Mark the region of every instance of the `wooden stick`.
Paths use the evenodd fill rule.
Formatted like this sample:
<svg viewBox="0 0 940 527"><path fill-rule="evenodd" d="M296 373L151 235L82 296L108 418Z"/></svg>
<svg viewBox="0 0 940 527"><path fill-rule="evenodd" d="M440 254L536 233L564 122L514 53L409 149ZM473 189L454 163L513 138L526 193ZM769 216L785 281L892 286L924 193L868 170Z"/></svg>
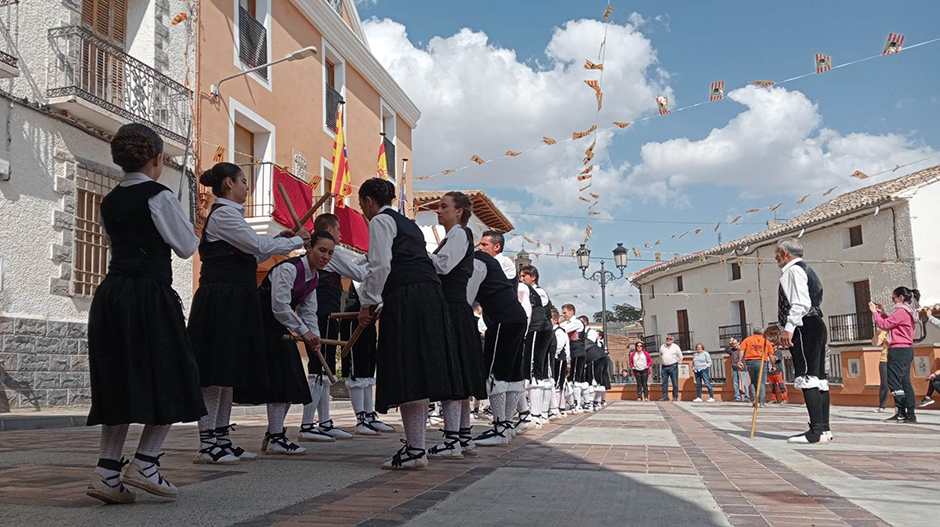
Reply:
<svg viewBox="0 0 940 527"><path fill-rule="evenodd" d="M358 339L360 335L366 327L360 324L351 336L343 348L341 352L341 357L345 357L350 351L355 343Z"/></svg>
<svg viewBox="0 0 940 527"><path fill-rule="evenodd" d="M351 312L339 312L331 313L330 318L335 319L353 319L358 318L360 312L356 311Z"/></svg>
<svg viewBox="0 0 940 527"><path fill-rule="evenodd" d="M754 406L750 431L750 439L753 439L755 434L757 414L760 403L760 392L762 387L763 377L763 371L767 353L762 353L762 357L761 362L756 390Z"/></svg>
<svg viewBox="0 0 940 527"><path fill-rule="evenodd" d="M347 345L347 341L338 340L334 339L320 339L320 343L323 345L344 346ZM303 340L302 336L288 335L284 335L281 339L287 341L302 342Z"/></svg>
<svg viewBox="0 0 940 527"><path fill-rule="evenodd" d="M300 229L303 226L294 208L283 184L278 182L277 187L288 209L290 216L294 220L295 224L295 231Z"/></svg>
<svg viewBox="0 0 940 527"><path fill-rule="evenodd" d="M302 226L309 220L326 201L332 197L332 193L326 193L325 195L321 196L303 216L299 220L299 225ZM295 233L300 228L295 225L294 229Z"/></svg>
<svg viewBox="0 0 940 527"><path fill-rule="evenodd" d="M327 364L324 357L318 348L314 352L321 365L322 369L327 375L331 383L332 384L336 382L335 378ZM344 345L345 343L337 340L321 339L321 344L332 345ZM291 334L282 336L282 340L298 341L302 341L302 337L296 336ZM310 348L305 346L309 354Z"/></svg>

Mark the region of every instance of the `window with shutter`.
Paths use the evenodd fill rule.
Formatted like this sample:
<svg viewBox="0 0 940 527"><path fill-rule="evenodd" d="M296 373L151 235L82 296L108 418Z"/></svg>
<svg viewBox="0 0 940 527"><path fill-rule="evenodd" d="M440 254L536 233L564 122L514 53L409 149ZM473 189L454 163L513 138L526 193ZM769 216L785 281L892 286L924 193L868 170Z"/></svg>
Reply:
<svg viewBox="0 0 940 527"><path fill-rule="evenodd" d="M233 162L239 165L250 164L254 162L254 134L250 131L239 124L235 124ZM255 175L257 171L257 167L253 166L240 166L248 179L248 197L244 205L246 217L258 217L264 213L260 210L256 210L254 199L255 181Z"/></svg>
<svg viewBox="0 0 940 527"><path fill-rule="evenodd" d="M121 57L90 42L84 41L83 46L82 82L84 90L119 107L123 107L124 65ZM126 37L126 0L82 0L82 24L100 38L114 45L123 51Z"/></svg>

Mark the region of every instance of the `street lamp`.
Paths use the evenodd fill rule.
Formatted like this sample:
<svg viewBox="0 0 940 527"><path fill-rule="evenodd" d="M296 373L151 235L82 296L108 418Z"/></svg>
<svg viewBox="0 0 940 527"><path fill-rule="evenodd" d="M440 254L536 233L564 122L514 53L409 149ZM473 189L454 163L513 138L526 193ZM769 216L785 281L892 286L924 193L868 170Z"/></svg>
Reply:
<svg viewBox="0 0 940 527"><path fill-rule="evenodd" d="M219 90L222 83L228 80L242 76L252 72L257 71L282 62L300 60L314 56L319 52L315 46L308 46L293 52L282 58L229 76L222 79L217 83L211 86L211 92L214 98L218 98L220 94Z"/></svg>
<svg viewBox="0 0 940 527"><path fill-rule="evenodd" d="M584 244L576 251L576 255L579 269L582 271L582 275L585 279L594 281L600 284L602 295L602 325L604 336L604 347L606 352L608 348L608 342L606 298L606 288L607 282L621 278L623 278L625 269L627 266L627 249L624 248L622 243L618 243L618 245L613 251L615 265L620 272L620 276L615 276L612 272L605 269L605 262L603 259L599 262L601 267L599 271L595 271L592 275L588 276L586 272L590 264L590 249Z"/></svg>

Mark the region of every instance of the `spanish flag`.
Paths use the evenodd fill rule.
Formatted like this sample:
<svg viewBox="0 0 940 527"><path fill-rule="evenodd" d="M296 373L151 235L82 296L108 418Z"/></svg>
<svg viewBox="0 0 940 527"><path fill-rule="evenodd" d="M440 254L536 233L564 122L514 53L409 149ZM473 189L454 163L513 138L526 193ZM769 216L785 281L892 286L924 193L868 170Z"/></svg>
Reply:
<svg viewBox="0 0 940 527"><path fill-rule="evenodd" d="M380 143L380 147L378 156L377 169L377 176L383 179L388 180L388 168L386 154L384 144L385 142L383 137Z"/></svg>
<svg viewBox="0 0 940 527"><path fill-rule="evenodd" d="M336 129L332 162L332 170L334 178L334 184L333 193L335 196L335 207L340 208L345 206L344 198L352 194L351 181L344 129L343 110L343 106L341 103L337 108Z"/></svg>

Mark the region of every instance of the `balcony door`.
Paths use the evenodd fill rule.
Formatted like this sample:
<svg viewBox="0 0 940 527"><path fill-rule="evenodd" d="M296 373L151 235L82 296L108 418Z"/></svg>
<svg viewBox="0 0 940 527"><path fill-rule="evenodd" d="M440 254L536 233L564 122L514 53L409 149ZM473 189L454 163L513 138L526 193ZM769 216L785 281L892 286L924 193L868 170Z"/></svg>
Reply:
<svg viewBox="0 0 940 527"><path fill-rule="evenodd" d="M245 203L245 217L257 217L263 215L264 211L256 209L257 200L254 194L257 186L256 175L258 171L258 167L254 164L254 134L244 127L236 123L234 126L234 148L233 157L234 163L240 165L247 177L249 186L247 199Z"/></svg>
<svg viewBox="0 0 940 527"><path fill-rule="evenodd" d="M871 300L870 288L870 284L868 280L865 280L852 283L854 297L855 311L857 324L856 329L857 333L855 339L858 340L867 340L873 338L873 324L868 304Z"/></svg>
<svg viewBox="0 0 940 527"><path fill-rule="evenodd" d="M689 330L689 325L688 310L677 310L678 338L675 339L683 351L691 349L691 340Z"/></svg>
<svg viewBox="0 0 940 527"><path fill-rule="evenodd" d="M82 26L91 31L95 36L119 49L122 53L118 54L107 48L83 39L82 44L82 58L81 89L111 104L123 108L124 82L124 69L123 54L126 38L126 0L82 0Z"/></svg>

